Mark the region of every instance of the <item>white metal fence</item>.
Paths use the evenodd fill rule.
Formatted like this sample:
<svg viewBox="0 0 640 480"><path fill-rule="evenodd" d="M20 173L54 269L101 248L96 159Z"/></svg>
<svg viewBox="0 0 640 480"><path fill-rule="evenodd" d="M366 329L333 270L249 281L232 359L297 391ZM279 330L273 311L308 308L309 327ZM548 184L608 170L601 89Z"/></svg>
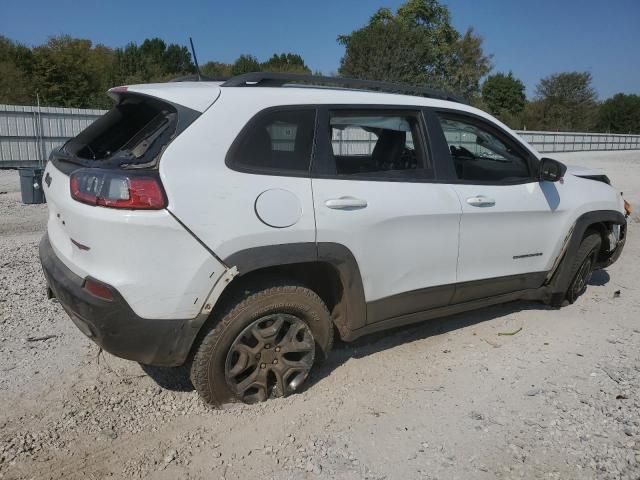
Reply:
<svg viewBox="0 0 640 480"><path fill-rule="evenodd" d="M601 133L542 132L538 131L516 131L516 133L540 153L557 152L596 151L640 150L640 135L607 134ZM335 131L332 140L334 153L341 155L370 155L376 142L377 136L359 129L347 129ZM456 139L455 144L464 144L466 148L475 152L479 149L474 141L466 141L462 139Z"/></svg>
<svg viewBox="0 0 640 480"><path fill-rule="evenodd" d="M540 152L560 152L606 150L608 151L617 150L631 150L640 149L640 135L609 134L595 133L548 132L535 131L518 131L517 133L531 145Z"/></svg>
<svg viewBox="0 0 640 480"><path fill-rule="evenodd" d="M0 167L11 168L22 166L34 166L45 161L51 150L77 134L105 112L103 110L43 107L0 105ZM629 150L640 149L640 135L625 135L594 133L519 131L518 134L540 152L558 152L604 150ZM344 154L370 154L375 144L375 135L352 129L346 129L335 134L333 139L334 151Z"/></svg>
<svg viewBox="0 0 640 480"><path fill-rule="evenodd" d="M51 150L77 134L106 112L104 110L65 108L43 107L4 105L0 104L0 168L5 167L35 166L47 159Z"/></svg>

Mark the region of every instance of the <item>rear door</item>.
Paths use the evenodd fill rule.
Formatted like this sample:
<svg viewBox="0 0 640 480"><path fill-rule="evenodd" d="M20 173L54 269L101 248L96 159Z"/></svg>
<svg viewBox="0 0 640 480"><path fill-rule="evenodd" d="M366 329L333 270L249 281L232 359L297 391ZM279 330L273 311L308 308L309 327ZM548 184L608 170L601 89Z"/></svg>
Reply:
<svg viewBox="0 0 640 480"><path fill-rule="evenodd" d="M478 117L460 112L442 111L433 113L435 123L442 131L433 134L439 141L446 142L446 147L440 150L453 169L453 177L449 181L460 199L462 207L462 218L460 228L460 248L457 272L458 284L453 302L460 302L530 288L537 288L543 283L557 250L559 238L557 234L563 221L560 205L560 185L548 182L540 182L537 178L537 159L505 131L493 123Z"/></svg>
<svg viewBox="0 0 640 480"><path fill-rule="evenodd" d="M458 250L458 231L461 209L456 193L451 186L433 183L434 171L421 112L413 109L368 107L334 107L319 110L316 153L312 170L312 182L319 251L328 243L338 243L348 248L356 259L362 278L367 309L367 324L448 304L456 281L456 265Z"/></svg>

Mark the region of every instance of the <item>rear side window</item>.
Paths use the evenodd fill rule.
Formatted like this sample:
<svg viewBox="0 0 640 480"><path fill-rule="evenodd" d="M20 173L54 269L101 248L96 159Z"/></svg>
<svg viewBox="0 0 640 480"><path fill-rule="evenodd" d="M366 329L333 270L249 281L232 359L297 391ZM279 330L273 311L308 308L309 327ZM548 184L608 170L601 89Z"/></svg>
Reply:
<svg viewBox="0 0 640 480"><path fill-rule="evenodd" d="M350 176L362 178L430 178L433 172L421 141L420 129L418 116L412 112L392 112L381 110L348 111L343 109L330 112L329 125L331 140L331 151L335 172L339 176Z"/></svg>
<svg viewBox="0 0 640 480"><path fill-rule="evenodd" d="M285 174L308 173L313 149L316 109L285 109L264 112L253 118L242 131L234 143L227 157L227 164L232 168L243 171L276 174L281 173Z"/></svg>
<svg viewBox="0 0 640 480"><path fill-rule="evenodd" d="M119 166L139 166L153 165L165 146L169 143L175 134L178 123L178 113L175 107L159 100L137 95L124 95L113 108L64 146L64 152L85 164L96 166L104 164L115 164Z"/></svg>

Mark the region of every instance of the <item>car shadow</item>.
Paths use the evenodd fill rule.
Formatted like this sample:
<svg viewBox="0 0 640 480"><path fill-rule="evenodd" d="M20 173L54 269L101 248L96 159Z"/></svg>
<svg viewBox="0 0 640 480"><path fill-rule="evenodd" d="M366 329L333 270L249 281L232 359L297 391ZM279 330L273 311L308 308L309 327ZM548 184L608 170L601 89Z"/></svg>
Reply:
<svg viewBox="0 0 640 480"><path fill-rule="evenodd" d="M190 379L190 365L185 365L177 367L159 367L140 364L140 366L145 373L159 386L168 390L180 392L189 392L195 390Z"/></svg>
<svg viewBox="0 0 640 480"><path fill-rule="evenodd" d="M604 286L610 281L610 277L607 271L603 269L600 269L593 272L588 284L595 286Z"/></svg>
<svg viewBox="0 0 640 480"><path fill-rule="evenodd" d="M360 358L434 336L441 335L452 331L514 313L527 310L548 310L553 308L541 303L522 301L518 301L506 304L498 305L451 316L438 318L413 325L396 328L368 335L349 343L337 340L328 360L313 371L309 378L299 393L308 389L329 375L337 368L352 358ZM157 367L140 365L144 372L161 387L169 390L185 392L195 390L189 378L189 367L185 365L180 367Z"/></svg>
<svg viewBox="0 0 640 480"><path fill-rule="evenodd" d="M321 365L321 367L312 373L303 390L307 389L331 374L331 372L350 359L356 359L435 336L441 335L449 332L511 314L528 310L554 310L555 308L541 303L530 301L517 301L510 303L493 306L445 317L436 318L418 324L400 327L368 335L349 343L341 341L336 342L327 362Z"/></svg>
<svg viewBox="0 0 640 480"><path fill-rule="evenodd" d="M554 183L545 181L541 181L540 186L546 200L551 211L555 211L559 205L560 201L560 196L558 192L557 188Z"/></svg>

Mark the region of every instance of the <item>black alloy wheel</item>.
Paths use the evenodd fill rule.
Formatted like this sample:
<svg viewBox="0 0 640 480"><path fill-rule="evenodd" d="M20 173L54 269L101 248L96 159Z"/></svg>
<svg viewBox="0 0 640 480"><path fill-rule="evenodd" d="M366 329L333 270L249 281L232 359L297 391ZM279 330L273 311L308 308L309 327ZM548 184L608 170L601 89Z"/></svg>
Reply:
<svg viewBox="0 0 640 480"><path fill-rule="evenodd" d="M235 395L247 403L253 403L273 397L285 396L296 390L307 377L313 365L315 356L315 341L310 328L303 320L294 315L286 313L274 313L257 319L247 326L234 340L226 356L225 369L225 379L228 386Z"/></svg>

